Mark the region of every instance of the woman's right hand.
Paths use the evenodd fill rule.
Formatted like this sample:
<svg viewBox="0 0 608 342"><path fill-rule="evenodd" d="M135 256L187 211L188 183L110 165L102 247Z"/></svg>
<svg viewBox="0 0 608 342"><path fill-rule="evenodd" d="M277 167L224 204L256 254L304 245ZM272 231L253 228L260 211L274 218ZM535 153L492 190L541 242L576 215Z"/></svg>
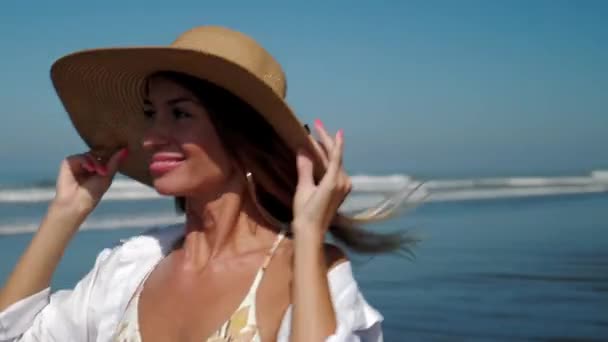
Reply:
<svg viewBox="0 0 608 342"><path fill-rule="evenodd" d="M75 210L78 214L87 215L94 209L110 186L113 178L118 169L119 165L128 155L128 150L123 148L110 157L106 165L102 164L89 153L74 155L68 157L62 162L56 184L56 194L52 204Z"/></svg>
<svg viewBox="0 0 608 342"><path fill-rule="evenodd" d="M52 277L69 242L88 215L95 207L109 187L121 161L127 156L127 149L122 149L114 154L108 161L106 165L102 165L89 153L71 156L66 158L61 165L57 181L55 198L51 203L50 207L37 232L32 239L29 246L19 260L4 286L0 288L0 312L12 305L49 287Z"/></svg>

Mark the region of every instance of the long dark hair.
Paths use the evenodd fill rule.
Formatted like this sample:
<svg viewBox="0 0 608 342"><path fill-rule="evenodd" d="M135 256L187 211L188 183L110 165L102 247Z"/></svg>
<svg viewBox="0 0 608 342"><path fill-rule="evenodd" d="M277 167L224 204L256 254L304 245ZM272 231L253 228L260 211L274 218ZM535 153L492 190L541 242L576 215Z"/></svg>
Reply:
<svg viewBox="0 0 608 342"><path fill-rule="evenodd" d="M228 91L207 81L181 73L166 71L154 73L148 78L159 77L173 81L192 92L205 107L224 147L231 158L241 167L243 172L249 171L254 175L257 200L265 211L281 222L291 222L293 217L292 204L297 182L296 154L287 145L268 122L252 107ZM400 251L411 252L410 247L416 240L404 232L387 233L377 233L361 228L357 225L374 219L374 214L358 219L338 214L329 230L336 241L353 251L363 253L375 253ZM175 198L176 208L184 213L186 205L184 198Z"/></svg>

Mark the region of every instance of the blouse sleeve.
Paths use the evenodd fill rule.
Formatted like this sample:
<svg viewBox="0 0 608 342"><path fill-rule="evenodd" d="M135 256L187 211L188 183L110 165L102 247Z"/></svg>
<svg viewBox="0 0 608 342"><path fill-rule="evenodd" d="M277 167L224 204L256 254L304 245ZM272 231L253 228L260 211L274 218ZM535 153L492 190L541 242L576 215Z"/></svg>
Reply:
<svg viewBox="0 0 608 342"><path fill-rule="evenodd" d="M335 333L326 340L328 342L360 342L374 342L383 341L383 337L381 325L383 318L380 313L371 306L366 300L360 290L356 281L353 276L350 262L345 262L338 265L328 273L328 278L332 299L337 320L337 327Z"/></svg>
<svg viewBox="0 0 608 342"><path fill-rule="evenodd" d="M45 289L13 304L0 313L0 342L17 341L89 341L89 333L88 324L91 318L90 302L95 296L99 296L99 292L96 287L102 266L111 253L112 249L104 249L97 257L93 269L70 290L61 290L51 294L50 288Z"/></svg>
<svg viewBox="0 0 608 342"><path fill-rule="evenodd" d="M336 331L326 339L326 342L383 342L382 324L383 318L380 313L373 308L365 299L360 290L353 276L350 262L343 262L332 269L328 274L328 279L332 301L336 315L337 323ZM278 341L289 341L289 337L291 322L292 308L290 305L283 319L278 335Z"/></svg>

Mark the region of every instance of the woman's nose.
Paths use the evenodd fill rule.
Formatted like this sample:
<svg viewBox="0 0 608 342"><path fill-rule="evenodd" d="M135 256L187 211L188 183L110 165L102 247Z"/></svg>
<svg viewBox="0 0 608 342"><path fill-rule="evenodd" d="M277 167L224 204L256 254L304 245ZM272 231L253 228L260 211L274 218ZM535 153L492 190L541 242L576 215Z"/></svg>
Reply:
<svg viewBox="0 0 608 342"><path fill-rule="evenodd" d="M145 150L155 150L164 146L168 144L169 140L164 128L158 127L158 125L153 125L155 126L149 128L145 133L143 138L142 145Z"/></svg>

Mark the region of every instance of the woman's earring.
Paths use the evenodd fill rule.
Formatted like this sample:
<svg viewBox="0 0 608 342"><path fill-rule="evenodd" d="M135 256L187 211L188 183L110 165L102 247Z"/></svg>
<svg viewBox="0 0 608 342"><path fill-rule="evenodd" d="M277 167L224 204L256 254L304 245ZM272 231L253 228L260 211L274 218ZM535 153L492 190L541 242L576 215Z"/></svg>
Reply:
<svg viewBox="0 0 608 342"><path fill-rule="evenodd" d="M265 220L271 224L279 228L283 231L288 231L289 225L274 218L271 214L267 212L259 202L257 196L253 179L252 173L248 171L246 174L247 181L250 194L258 210Z"/></svg>

